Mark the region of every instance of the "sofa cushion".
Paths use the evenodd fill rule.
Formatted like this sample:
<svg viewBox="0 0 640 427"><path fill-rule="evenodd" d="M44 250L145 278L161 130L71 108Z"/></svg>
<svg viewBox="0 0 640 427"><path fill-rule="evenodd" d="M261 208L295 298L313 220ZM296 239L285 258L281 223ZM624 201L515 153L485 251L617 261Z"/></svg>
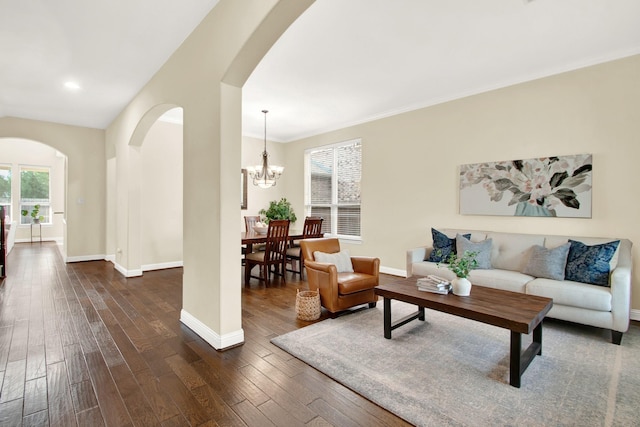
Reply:
<svg viewBox="0 0 640 427"><path fill-rule="evenodd" d="M535 245L531 248L529 260L522 273L541 278L545 278L557 280L564 280L565 276L565 270L568 254L571 244L567 243L556 248L548 249L539 245Z"/></svg>
<svg viewBox="0 0 640 427"><path fill-rule="evenodd" d="M439 264L426 261L417 262L412 265L412 274L416 276L422 276L435 275L440 276L448 280L455 278L455 274L448 269L446 264L440 264L440 268L438 265Z"/></svg>
<svg viewBox="0 0 640 427"><path fill-rule="evenodd" d="M491 264L493 269L501 269L522 272L529 259L530 253L530 248L535 245L544 246L544 236L536 235L513 233L489 232L486 237L492 239L492 249Z"/></svg>
<svg viewBox="0 0 640 427"><path fill-rule="evenodd" d="M314 257L315 261L323 263L327 263L336 265L337 273L350 272L354 272L350 256L348 251L344 250L339 252L333 253L326 253L318 251L314 251Z"/></svg>
<svg viewBox="0 0 640 427"><path fill-rule="evenodd" d="M431 228L433 244L433 249L426 261L433 262L442 262L446 263L451 253L457 254L455 236L451 238L445 234L433 228ZM464 236L469 239L471 235L466 233Z"/></svg>
<svg viewBox="0 0 640 427"><path fill-rule="evenodd" d="M571 244L568 255L565 276L566 280L569 280L603 286L609 286L609 282L610 262L619 245L619 240L602 244L590 246L578 241L568 240Z"/></svg>
<svg viewBox="0 0 640 427"><path fill-rule="evenodd" d="M477 262L476 269L492 269L491 260L492 239L487 239L480 242L472 242L467 238L457 233L456 238L457 254L463 254L467 251L472 252L476 252L477 254L475 258Z"/></svg>
<svg viewBox="0 0 640 427"><path fill-rule="evenodd" d="M473 270L470 272L469 279L473 285L477 285L487 287L509 291L524 293L526 285L528 282L534 279L533 277L522 273L508 270L488 269L490 270L483 269L485 270Z"/></svg>
<svg viewBox="0 0 640 427"><path fill-rule="evenodd" d="M612 296L609 287L598 286L567 280L559 281L541 278L533 280L526 285L526 293L528 294L552 298L555 305L563 305L600 311L611 311L612 305Z"/></svg>
<svg viewBox="0 0 640 427"><path fill-rule="evenodd" d="M372 289L378 284L375 276L363 273L350 272L352 273L344 272L346 273L338 273L338 293L341 295L345 295Z"/></svg>

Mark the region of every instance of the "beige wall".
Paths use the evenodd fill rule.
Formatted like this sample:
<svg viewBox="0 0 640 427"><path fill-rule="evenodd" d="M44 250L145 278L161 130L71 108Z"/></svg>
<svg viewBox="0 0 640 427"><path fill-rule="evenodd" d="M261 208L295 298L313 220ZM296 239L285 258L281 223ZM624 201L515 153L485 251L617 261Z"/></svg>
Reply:
<svg viewBox="0 0 640 427"><path fill-rule="evenodd" d="M379 256L385 268L405 271L405 250L430 242L430 226L586 236L625 237L634 241L633 309L640 310L640 266L637 256L637 247L640 243L640 228L636 225L640 214L640 201L637 197L636 163L640 155L640 55L474 96L317 136L287 144L285 175L287 194L297 210L303 211L303 157L305 148L361 137L363 144L362 205L363 209L362 245L347 245L352 253ZM458 166L462 164L580 153L593 153L593 210L591 219L535 218L459 215L458 210Z"/></svg>
<svg viewBox="0 0 640 427"><path fill-rule="evenodd" d="M154 121L167 109L177 106L183 108L184 175L183 180L183 252L184 264L182 321L216 348L222 348L242 342L240 276L238 253L239 240L237 224L241 215L238 194L241 164L241 87L256 65L281 34L314 1L308 0L221 0L172 56L106 130L106 153L109 160L115 158L115 167L108 169L112 175L108 178L110 227L110 245L116 248L115 262L120 271L135 274L141 270L140 215L140 148L142 139ZM204 214L209 221L201 221Z"/></svg>
<svg viewBox="0 0 640 427"><path fill-rule="evenodd" d="M183 130L181 124L168 123L158 120L149 130L140 149L141 165L141 262L143 271L173 267L182 265L183 225L183 149L182 136Z"/></svg>
<svg viewBox="0 0 640 427"><path fill-rule="evenodd" d="M12 166L12 189L13 199L11 217L18 225L15 236L16 242L30 242L32 237L31 225L21 225L20 196L20 174L21 166L43 166L49 168L50 188L51 224L41 224L42 240L46 241L53 240L62 244L63 236L63 215L55 215L54 212L64 212L65 200L64 188L65 182L65 156L59 155L57 150L44 144L24 139L0 138L0 164L8 164ZM33 236L40 235L40 227L34 227Z"/></svg>
<svg viewBox="0 0 640 427"><path fill-rule="evenodd" d="M106 166L104 146L104 131L99 130L24 119L0 117L0 137L21 138L40 142L48 145L66 155L68 159L67 184L67 197L65 211L66 225L63 253L68 261L77 261L104 258L105 244L105 171Z"/></svg>

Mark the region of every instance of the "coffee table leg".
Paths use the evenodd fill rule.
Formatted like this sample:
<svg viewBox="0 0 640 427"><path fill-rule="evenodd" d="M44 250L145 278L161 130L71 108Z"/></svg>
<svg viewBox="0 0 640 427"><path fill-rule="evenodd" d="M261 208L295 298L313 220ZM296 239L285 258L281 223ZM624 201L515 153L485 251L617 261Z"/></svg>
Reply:
<svg viewBox="0 0 640 427"><path fill-rule="evenodd" d="M521 334L513 331L511 331L510 358L510 385L515 387L520 388L521 384L521 339L522 341Z"/></svg>
<svg viewBox="0 0 640 427"><path fill-rule="evenodd" d="M521 385L521 376L536 356L542 354L542 321L533 329L533 338L532 342L526 350L522 351L521 347L522 343L522 335L523 334L511 331L510 362L510 384L515 387L519 388Z"/></svg>
<svg viewBox="0 0 640 427"><path fill-rule="evenodd" d="M425 308L421 306L420 306L418 310L418 320L423 321L425 321Z"/></svg>
<svg viewBox="0 0 640 427"><path fill-rule="evenodd" d="M542 322L541 322L534 328L533 335L533 342L538 344L539 345L539 349L538 350L537 355L541 355L542 353Z"/></svg>
<svg viewBox="0 0 640 427"><path fill-rule="evenodd" d="M391 299L384 297L383 300L383 304L384 326L384 337L387 339L391 339L391 333L392 329L391 320Z"/></svg>

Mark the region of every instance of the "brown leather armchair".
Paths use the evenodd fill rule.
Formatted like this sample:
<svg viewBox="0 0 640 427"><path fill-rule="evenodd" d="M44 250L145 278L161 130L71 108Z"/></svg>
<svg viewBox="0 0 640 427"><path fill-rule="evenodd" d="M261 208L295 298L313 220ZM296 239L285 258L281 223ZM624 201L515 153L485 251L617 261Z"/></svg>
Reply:
<svg viewBox="0 0 640 427"><path fill-rule="evenodd" d="M353 256L351 260L354 272L338 273L335 265L315 261L314 252L334 253L341 252L338 238L317 238L315 239L305 239L300 241L301 248L307 273L310 290L319 290L322 306L332 313L336 313L345 310L354 306L368 303L370 307L375 307L378 298L373 291L379 282L379 258Z"/></svg>

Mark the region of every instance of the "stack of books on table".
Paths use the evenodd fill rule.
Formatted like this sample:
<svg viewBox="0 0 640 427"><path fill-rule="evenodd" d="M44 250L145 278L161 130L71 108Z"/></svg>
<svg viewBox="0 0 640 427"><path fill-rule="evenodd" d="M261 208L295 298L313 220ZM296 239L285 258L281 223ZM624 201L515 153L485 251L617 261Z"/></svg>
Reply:
<svg viewBox="0 0 640 427"><path fill-rule="evenodd" d="M430 275L429 276L417 279L417 286L419 290L424 291L441 294L448 294L451 290L451 283L447 280L438 276Z"/></svg>

